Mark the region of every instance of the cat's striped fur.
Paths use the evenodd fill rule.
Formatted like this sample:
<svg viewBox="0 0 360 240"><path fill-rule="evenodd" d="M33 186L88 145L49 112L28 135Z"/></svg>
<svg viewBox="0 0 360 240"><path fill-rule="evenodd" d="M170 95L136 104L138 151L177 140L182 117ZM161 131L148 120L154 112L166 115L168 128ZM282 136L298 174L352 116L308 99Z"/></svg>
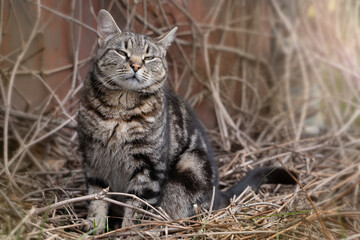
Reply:
<svg viewBox="0 0 360 240"><path fill-rule="evenodd" d="M167 48L173 40L176 28L154 40L143 35L127 32L121 32L108 12L101 10L98 19L98 29L99 45L95 62L84 84L79 110L78 127L80 146L83 156L83 163L90 194L110 186L111 191L131 193L146 200L152 205L161 207L174 219L187 217L193 214L193 205L197 204L206 208L210 205L213 189L215 189L215 197L214 208L224 206L234 194L238 194L248 185L256 187L261 183L294 183L283 169L276 169L276 174L270 174L268 178L263 176L275 169L260 169L252 172L252 177L235 186L225 193L221 193L218 188L218 172L211 148L202 125L191 108L171 91L165 88L164 84L168 76L168 69L165 57ZM104 229L106 216L110 205L100 200L95 200L90 203L88 217L90 225L84 230L88 230L97 224L100 232ZM122 225L126 226L139 217L134 210L115 207L115 214L124 217ZM117 199L134 205L133 200L119 198ZM284 176L281 179L275 175Z"/></svg>

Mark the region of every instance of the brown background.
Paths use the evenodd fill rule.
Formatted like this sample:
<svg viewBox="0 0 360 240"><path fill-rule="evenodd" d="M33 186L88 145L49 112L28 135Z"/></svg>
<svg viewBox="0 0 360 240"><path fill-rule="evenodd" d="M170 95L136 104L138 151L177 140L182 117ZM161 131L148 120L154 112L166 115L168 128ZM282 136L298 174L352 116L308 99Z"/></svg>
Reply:
<svg viewBox="0 0 360 240"><path fill-rule="evenodd" d="M254 60L245 63L249 65L247 75L261 75L262 81L268 83L273 80L260 70L261 66L255 58L269 58L270 34L271 27L270 23L252 16L266 16L270 14L269 6L262 1L228 1L224 1L219 7L218 17L212 20L212 12L219 1L117 1L109 3L110 1L65 1L42 1L40 25L36 32L36 36L25 55L22 61L15 79L15 86L11 103L14 109L32 113L51 110L59 105L53 98L50 105L45 107L51 95L50 88L60 101L65 100L63 104L72 116L76 111L76 98L80 85L84 79L96 46L96 16L101 7L110 10L121 29L130 30L156 36L174 26L179 25L178 37L179 41L169 50L168 58L171 66L172 79L171 84L175 91L189 100L195 107L205 125L212 128L216 126L216 118L209 94L207 83L202 84L198 81L207 82L211 78L221 76L243 76L244 59L233 53L209 50L209 56L210 66L219 65L219 73L215 73L213 66L208 73L204 63L204 53L202 47L204 35L212 24L224 25L224 21L234 21L233 28L244 28L243 32L225 32L221 28L210 31L206 42L213 45L220 43L225 46L236 48L240 51L247 50ZM29 36L36 20L36 6L34 1L5 1L2 33L1 50L0 54L4 57L0 63L4 75L5 85L14 62ZM228 95L236 104L241 104L241 85L230 81L223 85L218 86L223 90L222 94ZM183 54L191 61L190 65L196 70L196 76L188 67ZM256 33L246 32L246 29L253 29L255 24L262 32ZM138 13L146 22L135 17L130 21L125 21ZM198 44L196 51L191 44ZM215 62L219 54L223 55ZM256 83L256 77L251 81ZM154 31L153 26L158 32Z"/></svg>

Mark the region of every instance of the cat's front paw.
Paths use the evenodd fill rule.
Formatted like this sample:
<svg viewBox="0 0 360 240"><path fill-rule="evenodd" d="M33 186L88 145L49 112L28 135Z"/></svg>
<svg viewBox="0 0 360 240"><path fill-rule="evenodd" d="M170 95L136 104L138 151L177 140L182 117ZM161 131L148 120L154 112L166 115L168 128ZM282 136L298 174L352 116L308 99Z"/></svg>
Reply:
<svg viewBox="0 0 360 240"><path fill-rule="evenodd" d="M126 228L131 226L135 224L134 221L133 221L128 218L124 218L121 225L121 228Z"/></svg>
<svg viewBox="0 0 360 240"><path fill-rule="evenodd" d="M86 232L90 234L97 235L104 233L106 229L107 224L107 218L105 217L98 218L96 217L88 217L87 219L83 221L82 231Z"/></svg>

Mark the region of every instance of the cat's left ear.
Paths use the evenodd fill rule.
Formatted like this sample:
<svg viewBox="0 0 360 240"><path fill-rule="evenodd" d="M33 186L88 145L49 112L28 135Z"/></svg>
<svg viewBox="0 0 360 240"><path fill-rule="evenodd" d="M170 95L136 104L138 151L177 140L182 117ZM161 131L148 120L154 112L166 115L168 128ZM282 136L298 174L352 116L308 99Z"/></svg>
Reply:
<svg viewBox="0 0 360 240"><path fill-rule="evenodd" d="M97 22L97 26L98 42L100 47L104 46L107 41L115 35L117 34L121 34L121 31L117 25L115 21L109 12L103 9L99 11Z"/></svg>
<svg viewBox="0 0 360 240"><path fill-rule="evenodd" d="M170 46L173 41L175 37L175 34L178 29L178 27L174 27L173 29L166 33L156 38L158 43L166 49Z"/></svg>

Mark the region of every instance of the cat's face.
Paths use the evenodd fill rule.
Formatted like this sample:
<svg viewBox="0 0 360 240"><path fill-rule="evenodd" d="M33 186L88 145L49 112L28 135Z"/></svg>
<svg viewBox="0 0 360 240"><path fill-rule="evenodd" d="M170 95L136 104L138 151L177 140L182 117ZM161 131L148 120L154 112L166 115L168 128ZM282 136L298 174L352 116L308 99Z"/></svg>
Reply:
<svg viewBox="0 0 360 240"><path fill-rule="evenodd" d="M96 61L96 70L98 77L104 86L110 89L119 89L143 92L152 92L162 87L167 77L167 66L165 58L167 48L173 40L177 28L175 28L168 33L156 39L152 39L143 35L129 32L122 32L117 26L110 14L106 10L101 10L98 17L98 40L99 46Z"/></svg>

